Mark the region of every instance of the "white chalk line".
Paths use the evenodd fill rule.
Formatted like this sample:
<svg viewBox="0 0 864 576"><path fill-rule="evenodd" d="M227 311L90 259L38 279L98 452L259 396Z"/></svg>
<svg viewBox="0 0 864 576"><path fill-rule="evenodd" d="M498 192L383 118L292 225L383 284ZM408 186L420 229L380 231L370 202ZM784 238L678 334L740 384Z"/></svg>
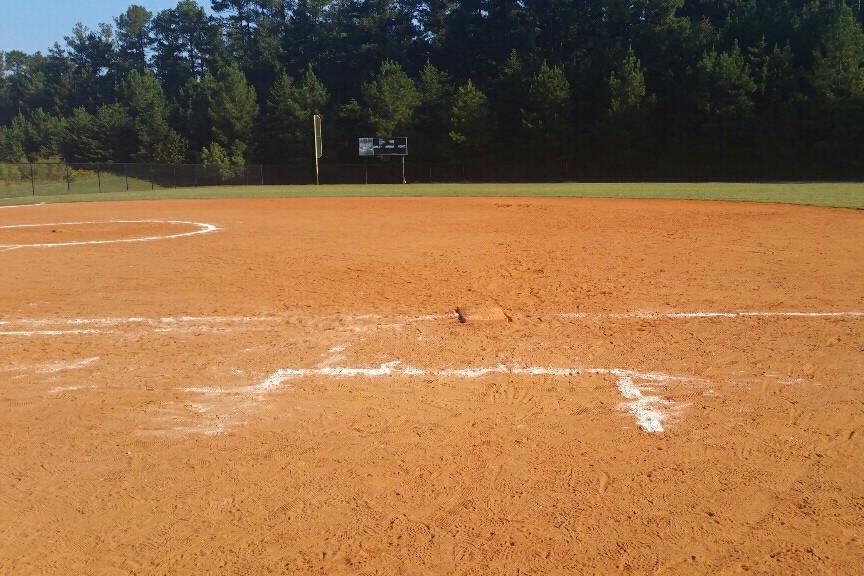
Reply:
<svg viewBox="0 0 864 576"><path fill-rule="evenodd" d="M86 385L71 385L73 386L57 387L53 388L49 390L49 394L54 394L54 395L63 393L96 388L96 386L92 385L84 386Z"/></svg>
<svg viewBox="0 0 864 576"><path fill-rule="evenodd" d="M184 316L151 318L141 317L125 317L38 319L0 320L0 326L7 325L26 325L35 326L58 325L95 325L101 327L113 327L128 324L143 324L152 326L206 323L220 324L230 323L285 322L291 319L304 318L302 315L220 316L199 316L190 315ZM457 318L455 312L445 314L417 316L413 317L407 316L400 319L396 317L390 317L395 322L384 324L375 324L383 327L396 326L420 322L429 322L452 318ZM308 317L315 321L332 320L354 322L368 320L381 321L388 317L364 314L357 316L346 315L316 316Z"/></svg>
<svg viewBox="0 0 864 576"><path fill-rule="evenodd" d="M184 316L151 318L141 317L120 317L0 320L0 328L17 326L26 327L91 326L98 328L111 328L127 325L144 325L156 328L166 328L189 325L250 324L266 322L286 322L307 317L294 315L229 316ZM637 311L620 313L602 313L564 312L551 315L563 319L663 319L757 318L761 317L798 318L834 318L855 319L864 318L864 311L826 311L804 312L793 311L685 312L664 312ZM456 312L415 316L386 316L370 314L349 315L343 314L308 317L311 327L317 322L334 321L355 324L343 328L354 330L357 324L370 324L364 329L393 329L416 323L433 322L456 319ZM91 328L86 330L43 330L42 334L92 333L96 330ZM30 331L20 331L13 334L24 334Z"/></svg>
<svg viewBox="0 0 864 576"><path fill-rule="evenodd" d="M240 391L257 392L264 392L276 389L285 381L293 379L314 376L325 376L337 378L350 377L415 376L431 376L439 378L457 377L462 378L476 378L494 374L503 374L519 376L544 376L569 377L590 374L610 375L620 378L627 378L662 383L671 381L688 382L701 381L701 379L687 376L677 376L663 373L645 372L623 369L595 368L585 368L581 367L567 368L499 364L491 367L431 369L420 369L397 360L381 364L377 367L340 367L324 366L313 368L289 368L276 370L265 380L256 386L240 389ZM223 389L195 389L195 391L210 391Z"/></svg>
<svg viewBox="0 0 864 576"><path fill-rule="evenodd" d="M141 326L152 329L157 332L181 332L195 330L206 330L219 331L221 326L251 325L262 323L283 323L304 318L298 315L284 316L265 315L267 316L186 316L153 318L137 317L72 318L62 319L32 319L0 320L0 336L41 336L80 334L111 333L114 329L126 326ZM340 315L317 317L311 317L310 322L317 323L332 321L343 323L329 328L353 332L363 331L396 330L415 323L430 322L456 318L455 312L444 314L397 318L390 318L388 322L383 322L386 317L369 315L355 316ZM358 326L362 321L372 321L369 326ZM312 324L303 327L321 328ZM88 328L70 328L84 325Z"/></svg>
<svg viewBox="0 0 864 576"><path fill-rule="evenodd" d="M234 323L272 321L283 319L276 316L179 316L177 317L160 317L156 318L136 317L71 318L63 319L25 319L0 321L0 325L31 325L35 326L46 325L93 325L111 327L126 324L143 324L155 326L167 324L200 323Z"/></svg>
<svg viewBox="0 0 864 576"><path fill-rule="evenodd" d="M19 328L15 330L0 330L0 335L45 335L90 334L101 333L108 329L126 326L144 326L159 331L183 330L200 326L204 328L215 328L220 325L231 324L241 324L284 321L282 317L270 316L249 317L244 316L181 316L153 318L136 317L122 318L117 317L93 318L0 320L0 328ZM65 327L85 326L88 328L65 328ZM21 328L31 328L26 330Z"/></svg>
<svg viewBox="0 0 864 576"><path fill-rule="evenodd" d="M104 240L76 241L49 243L0 244L0 249L9 250L23 248L47 248L65 246L96 245L118 243L142 242L171 239L213 232L219 229L216 225L189 221L167 220L147 219L143 220L125 220L91 221L56 223L7 225L0 226L0 230L26 228L92 225L115 224L163 224L193 226L199 229L173 234Z"/></svg>
<svg viewBox="0 0 864 576"><path fill-rule="evenodd" d="M285 322L306 318L301 315L287 315L281 316L268 315L264 316L190 316L147 318L141 317L119 318L27 319L0 321L0 336L55 336L104 333L125 325L140 325L151 328L158 332L184 332L199 329L218 331L217 325L228 325ZM620 313L593 313L571 312L556 313L551 316L566 320L608 320L707 319L718 318L725 319L767 318L808 319L864 319L864 311L848 311L801 312L793 311L685 312L661 312L637 311ZM412 324L457 319L455 311L441 314L431 314L412 317L387 317L375 314L314 316L309 318L309 323L300 326L315 328L315 323L334 321L343 324L327 328L352 332L367 332L397 330ZM33 327L33 329L2 330L3 327ZM84 329L65 329L61 326L92 326Z"/></svg>
<svg viewBox="0 0 864 576"><path fill-rule="evenodd" d="M71 330L8 330L0 331L0 336L56 336L69 335L92 334L97 334L102 333L98 330L90 329L73 329Z"/></svg>
<svg viewBox="0 0 864 576"><path fill-rule="evenodd" d="M663 423L673 412L683 409L687 405L672 402L657 396L646 396L633 380L657 383L702 381L693 377L620 369L594 368L564 368L499 364L495 366L466 368L428 369L417 368L397 360L384 363L376 367L321 366L314 368L279 368L257 385L234 388L210 387L193 387L183 389L188 392L209 395L235 394L240 395L260 395L278 390L288 381L310 377L350 378L355 377L375 378L384 377L432 377L441 379L454 378L472 379L492 375L573 377L588 374L610 375L616 377L618 390L626 401L619 404L619 408L628 411L635 417L640 428L647 432L664 432Z"/></svg>
<svg viewBox="0 0 864 576"><path fill-rule="evenodd" d="M14 363L6 366L0 365L0 372L21 372L41 374L53 374L66 371L80 370L100 360L99 356L70 361L60 361L41 364L24 364ZM56 387L49 390L49 394L56 394L85 389L95 388L95 386L89 385L73 385Z"/></svg>
<svg viewBox="0 0 864 576"><path fill-rule="evenodd" d="M0 320L0 336L57 336L104 333L124 325L140 325L152 328L158 332L184 332L203 329L218 330L214 325L253 324L263 322L284 322L305 318L298 315L272 316L187 316L152 318L135 317L129 318L89 318ZM723 312L651 312L647 311L627 312L560 312L552 316L565 320L622 320L695 319L726 318L730 319L751 318L814 318L832 318L852 320L864 319L864 312L846 310L833 312L781 312L759 311ZM400 329L412 324L456 319L457 315L454 311L441 314L429 314L411 317L388 317L372 314L349 315L343 314L309 317L311 323L334 321L342 324L330 328L352 332L364 332ZM35 327L30 330L2 330L2 327ZM83 326L96 326L83 329L64 329L57 326Z"/></svg>
<svg viewBox="0 0 864 576"><path fill-rule="evenodd" d="M792 318L864 318L864 311L819 311L809 312L787 311L746 311L724 312L699 311L695 312L668 312L635 311L622 313L598 313L566 312L553 314L554 316L565 319L611 319L615 320L638 319L699 319L722 318L769 318L773 317Z"/></svg>

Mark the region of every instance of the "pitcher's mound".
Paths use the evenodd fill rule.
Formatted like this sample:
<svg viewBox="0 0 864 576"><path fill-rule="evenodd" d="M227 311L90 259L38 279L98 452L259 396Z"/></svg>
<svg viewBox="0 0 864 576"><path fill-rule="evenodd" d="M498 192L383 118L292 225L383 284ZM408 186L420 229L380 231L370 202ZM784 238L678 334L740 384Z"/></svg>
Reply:
<svg viewBox="0 0 864 576"><path fill-rule="evenodd" d="M461 323L478 322L508 322L512 319L504 312L502 308L494 304L482 304L480 305L460 306L456 308L456 312Z"/></svg>

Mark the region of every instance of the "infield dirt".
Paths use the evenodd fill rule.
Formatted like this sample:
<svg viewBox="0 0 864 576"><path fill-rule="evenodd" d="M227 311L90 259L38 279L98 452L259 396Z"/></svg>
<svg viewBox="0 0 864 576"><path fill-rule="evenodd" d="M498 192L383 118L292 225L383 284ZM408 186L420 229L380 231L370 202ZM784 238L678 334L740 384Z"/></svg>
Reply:
<svg viewBox="0 0 864 576"><path fill-rule="evenodd" d="M0 213L0 574L478 574L864 574L864 212L760 204L564 199L382 199L378 198L129 202L19 207ZM500 311L506 321L460 322L455 308Z"/></svg>

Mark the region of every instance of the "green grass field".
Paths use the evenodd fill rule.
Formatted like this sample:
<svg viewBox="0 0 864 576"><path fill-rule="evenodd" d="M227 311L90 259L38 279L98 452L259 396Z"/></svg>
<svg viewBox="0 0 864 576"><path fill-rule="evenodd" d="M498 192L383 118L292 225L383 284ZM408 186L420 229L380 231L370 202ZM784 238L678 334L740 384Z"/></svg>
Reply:
<svg viewBox="0 0 864 576"><path fill-rule="evenodd" d="M575 183L555 183L551 184L437 184L369 185L283 186L237 186L161 189L142 189L119 192L95 193L80 193L60 191L55 195L41 194L33 196L5 197L0 192L0 205L14 205L62 202L220 198L287 197L553 197L674 199L753 202L795 204L843 208L864 209L864 183Z"/></svg>

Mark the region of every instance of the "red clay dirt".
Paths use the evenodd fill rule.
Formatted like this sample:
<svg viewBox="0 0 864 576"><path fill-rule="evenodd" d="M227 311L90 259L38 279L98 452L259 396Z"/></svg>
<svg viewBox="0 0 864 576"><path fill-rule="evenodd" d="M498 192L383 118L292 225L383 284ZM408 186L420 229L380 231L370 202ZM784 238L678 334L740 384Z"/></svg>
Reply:
<svg viewBox="0 0 864 576"><path fill-rule="evenodd" d="M562 199L459 199L307 199L131 202L0 208L0 574L352 574L864 574L864 212L760 204ZM455 308L498 307L509 321L459 322Z"/></svg>

